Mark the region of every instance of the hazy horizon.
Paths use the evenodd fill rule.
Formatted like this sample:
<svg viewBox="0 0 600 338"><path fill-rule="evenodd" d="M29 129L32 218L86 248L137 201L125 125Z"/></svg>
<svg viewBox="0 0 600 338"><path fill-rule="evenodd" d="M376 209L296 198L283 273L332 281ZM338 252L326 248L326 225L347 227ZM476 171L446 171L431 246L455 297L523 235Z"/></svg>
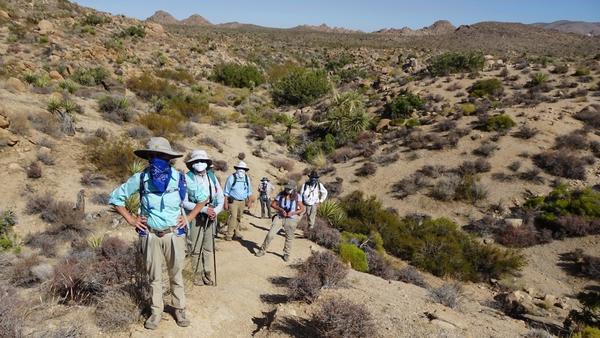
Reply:
<svg viewBox="0 0 600 338"><path fill-rule="evenodd" d="M218 3L202 2L191 3L181 0L148 2L139 0L133 0L125 2L114 0L77 0L76 3L114 14L122 14L144 20L159 10L164 10L180 20L188 17L193 14L199 14L213 23L239 22L277 28L288 28L304 24L317 25L324 23L333 27L341 27L365 31L373 31L385 28L401 28L406 26L415 29L427 26L438 20L448 20L455 25L468 24L485 21L519 22L524 23L552 22L560 20L600 22L600 2L589 0L555 1L550 2L540 0L520 1L516 0L492 1L461 0L457 1L430 0L417 3L405 1L382 0L362 1L353 0L349 1L336 0L325 2L314 0L306 0L301 3L290 1L265 0L252 2L241 0L222 1Z"/></svg>

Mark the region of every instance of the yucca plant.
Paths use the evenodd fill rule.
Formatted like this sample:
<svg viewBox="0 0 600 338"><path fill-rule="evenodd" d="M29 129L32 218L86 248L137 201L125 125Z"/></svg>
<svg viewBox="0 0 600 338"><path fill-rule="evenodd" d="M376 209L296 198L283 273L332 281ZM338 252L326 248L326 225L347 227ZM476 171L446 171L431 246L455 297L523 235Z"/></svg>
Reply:
<svg viewBox="0 0 600 338"><path fill-rule="evenodd" d="M344 211L337 201L331 200L326 200L320 204L317 213L318 216L326 219L331 225L336 226L342 223L346 218L345 212Z"/></svg>
<svg viewBox="0 0 600 338"><path fill-rule="evenodd" d="M539 72L532 75L532 84L535 86L539 86L545 84L548 80L548 75L544 73Z"/></svg>
<svg viewBox="0 0 600 338"><path fill-rule="evenodd" d="M140 197L139 193L134 193L125 200L125 209L133 215L136 216L139 214L140 202Z"/></svg>
<svg viewBox="0 0 600 338"><path fill-rule="evenodd" d="M128 170L131 175L141 172L146 168L146 164L144 161L136 159L128 165Z"/></svg>
<svg viewBox="0 0 600 338"><path fill-rule="evenodd" d="M102 245L104 237L100 236L92 236L86 240L88 244L91 248L96 249L100 247Z"/></svg>

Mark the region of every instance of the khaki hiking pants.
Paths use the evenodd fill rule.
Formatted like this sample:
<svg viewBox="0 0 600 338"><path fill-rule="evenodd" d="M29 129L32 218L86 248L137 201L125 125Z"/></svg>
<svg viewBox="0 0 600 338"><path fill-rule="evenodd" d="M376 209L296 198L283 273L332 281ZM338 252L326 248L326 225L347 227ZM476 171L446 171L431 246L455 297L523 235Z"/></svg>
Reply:
<svg viewBox="0 0 600 338"><path fill-rule="evenodd" d="M268 198L265 200L262 199L262 198L258 198L260 199L261 211L261 218L263 218L267 215L270 219L272 216L271 204L271 200L272 199Z"/></svg>
<svg viewBox="0 0 600 338"><path fill-rule="evenodd" d="M229 209L230 215L226 237L230 239L235 235L236 236L241 237L240 224L244 209L245 209L245 201L239 201L235 200L231 203L229 203Z"/></svg>
<svg viewBox="0 0 600 338"><path fill-rule="evenodd" d="M305 210L305 215L306 215L309 227L311 229L314 227L316 220L318 205L314 204L315 205L305 206L306 212Z"/></svg>
<svg viewBox="0 0 600 338"><path fill-rule="evenodd" d="M216 221L209 221L206 227L206 222L209 217L205 214L201 213L190 225L191 229L188 238L189 251L194 270L199 274L211 274L213 265L213 240L212 236L214 235Z"/></svg>
<svg viewBox="0 0 600 338"><path fill-rule="evenodd" d="M292 247L292 242L294 238L298 219L294 218L283 218L277 215L273 220L271 228L268 233L261 247L263 251L267 250L271 242L281 229L283 228L285 232L285 237L284 254L290 255Z"/></svg>
<svg viewBox="0 0 600 338"><path fill-rule="evenodd" d="M148 235L140 238L141 251L144 258L146 270L149 278L151 297L151 302L152 314L160 315L164 309L162 282L163 260L166 261L170 284L170 288L172 295L172 306L177 309L185 309L185 302L184 283L182 273L185 260L186 238L172 233L167 234L160 238L153 233L149 233Z"/></svg>

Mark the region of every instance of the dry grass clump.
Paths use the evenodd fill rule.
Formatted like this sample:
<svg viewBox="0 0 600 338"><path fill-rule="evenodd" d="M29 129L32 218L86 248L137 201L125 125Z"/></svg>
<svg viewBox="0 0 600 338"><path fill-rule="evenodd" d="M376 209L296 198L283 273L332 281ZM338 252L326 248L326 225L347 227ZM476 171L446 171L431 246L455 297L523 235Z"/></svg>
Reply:
<svg viewBox="0 0 600 338"><path fill-rule="evenodd" d="M147 128L143 126L136 126L129 128L127 131L127 135L132 138L138 140L149 138L152 134L150 130Z"/></svg>
<svg viewBox="0 0 600 338"><path fill-rule="evenodd" d="M368 162L366 162L360 167L355 171L355 175L361 177L373 176L376 172L377 171L377 167L374 163Z"/></svg>
<svg viewBox="0 0 600 338"><path fill-rule="evenodd" d="M576 249L576 250L565 255L565 258L573 264L579 275L585 276L592 279L600 279L600 257L593 256L584 254L583 249Z"/></svg>
<svg viewBox="0 0 600 338"><path fill-rule="evenodd" d="M37 179L41 178L42 176L42 168L39 161L33 161L27 168L26 172L28 178Z"/></svg>
<svg viewBox="0 0 600 338"><path fill-rule="evenodd" d="M213 166L215 170L224 172L228 170L229 168L229 167L226 161L222 160L214 160L213 162Z"/></svg>
<svg viewBox="0 0 600 338"><path fill-rule="evenodd" d="M82 176L80 180L80 183L85 186L91 187L96 186L103 186L107 179L107 177L101 174L90 171L86 171Z"/></svg>
<svg viewBox="0 0 600 338"><path fill-rule="evenodd" d="M336 229L329 226L326 220L318 217L314 227L311 229L304 229L304 233L307 238L312 241L326 248L330 249L334 249L338 246L341 241L341 236L340 232Z"/></svg>
<svg viewBox="0 0 600 338"><path fill-rule="evenodd" d="M12 270L10 272L11 278L11 282L16 286L29 286L39 281L39 277L34 274L33 269L35 267L41 263L41 260L39 256L35 254L33 254L21 258L16 260L12 266Z"/></svg>
<svg viewBox="0 0 600 338"><path fill-rule="evenodd" d="M223 153L223 151L224 151L219 142L214 139L210 137L204 137L200 139L199 142L203 144L208 145L218 150L219 153Z"/></svg>
<svg viewBox="0 0 600 338"><path fill-rule="evenodd" d="M585 124L597 129L600 128L600 104L594 104L587 107L576 113L574 117L579 120L585 122Z"/></svg>
<svg viewBox="0 0 600 338"><path fill-rule="evenodd" d="M46 230L46 234L54 235L66 240L76 239L89 232L88 226L84 219L85 217L83 210L76 210L73 203L55 200L49 193L31 197L28 202L28 212L31 214L39 214L42 219L52 224L52 226ZM37 242L33 237L38 235L31 235L28 241Z"/></svg>
<svg viewBox="0 0 600 338"><path fill-rule="evenodd" d="M403 282L408 283L419 286L424 288L429 286L428 285L423 276L418 269L413 266L409 265L404 268L400 269L397 273L397 279Z"/></svg>
<svg viewBox="0 0 600 338"><path fill-rule="evenodd" d="M457 283L446 283L441 286L437 288L430 289L430 296L433 301L440 304L444 305L453 309L459 307L463 297L463 293L462 286Z"/></svg>
<svg viewBox="0 0 600 338"><path fill-rule="evenodd" d="M30 121L28 119L27 115L23 114L16 113L12 113L7 116L10 122L9 130L15 134L25 136L29 135L31 127Z"/></svg>
<svg viewBox="0 0 600 338"><path fill-rule="evenodd" d="M463 177L452 174L445 178L438 180L431 190L431 196L436 199L444 201L459 200L469 202L476 205L478 202L487 198L488 192L487 188L482 184L478 180L475 176L469 175Z"/></svg>
<svg viewBox="0 0 600 338"><path fill-rule="evenodd" d="M488 141L482 143L479 147L473 150L473 154L479 156L485 157L489 157L499 148L495 143Z"/></svg>
<svg viewBox="0 0 600 338"><path fill-rule="evenodd" d="M295 162L291 160L282 158L278 158L280 159L273 159L270 163L271 165L279 170L284 170L288 172L291 172L295 166Z"/></svg>
<svg viewBox="0 0 600 338"><path fill-rule="evenodd" d="M99 172L111 178L119 179L123 181L129 177L130 173L128 168L137 159L133 153L136 145L126 138L106 140L96 137L88 141L86 153L91 163L95 165Z"/></svg>
<svg viewBox="0 0 600 338"><path fill-rule="evenodd" d="M521 125L517 131L513 133L513 136L518 138L525 139L530 139L536 136L539 132L538 128L531 127L527 125Z"/></svg>
<svg viewBox="0 0 600 338"><path fill-rule="evenodd" d="M417 172L403 179L396 183L392 187L392 191L395 197L401 199L405 198L416 193L422 189L431 186L431 180L424 174L420 172Z"/></svg>
<svg viewBox="0 0 600 338"><path fill-rule="evenodd" d="M320 337L328 338L349 337L372 337L377 336L377 332L372 315L366 308L364 304L356 304L344 299L337 297L326 299L322 304L319 309L312 317L310 321L311 326L317 331Z"/></svg>
<svg viewBox="0 0 600 338"><path fill-rule="evenodd" d="M117 332L122 331L132 324L139 320L141 314L139 304L127 293L120 290L112 290L103 296L96 306L95 315L96 324L101 328L103 332Z"/></svg>
<svg viewBox="0 0 600 338"><path fill-rule="evenodd" d="M0 297L2 300L0 303L0 337L24 337L23 326L23 315L22 311L24 310L26 305L13 288L0 285Z"/></svg>
<svg viewBox="0 0 600 338"><path fill-rule="evenodd" d="M98 104L99 109L106 120L117 123L130 122L133 118L133 113L130 108L130 104L128 99L124 97L116 96L104 96L99 99Z"/></svg>
<svg viewBox="0 0 600 338"><path fill-rule="evenodd" d="M586 150L589 146L589 142L587 138L587 132L580 130L578 130L568 134L556 137L555 142L555 149L580 150Z"/></svg>
<svg viewBox="0 0 600 338"><path fill-rule="evenodd" d="M310 303L314 301L319 295L322 288L335 288L345 278L348 272L348 268L341 262L335 254L326 251L324 252L315 252L300 266L298 275L291 280L289 284L290 289L289 294L290 299L304 301Z"/></svg>
<svg viewBox="0 0 600 338"><path fill-rule="evenodd" d="M56 161L55 157L53 155L50 151L40 151L37 155L37 160L48 166L50 166L55 165Z"/></svg>

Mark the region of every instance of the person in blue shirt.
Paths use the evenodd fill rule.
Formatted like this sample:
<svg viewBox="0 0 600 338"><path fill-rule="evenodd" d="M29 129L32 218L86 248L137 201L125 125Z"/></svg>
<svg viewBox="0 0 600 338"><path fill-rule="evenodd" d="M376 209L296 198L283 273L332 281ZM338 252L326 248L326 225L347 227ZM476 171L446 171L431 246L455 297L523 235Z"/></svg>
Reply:
<svg viewBox="0 0 600 338"><path fill-rule="evenodd" d="M204 150L193 150L186 162L189 171L186 175L208 191L209 195L209 204L205 206L195 219L190 222L190 231L188 238L189 253L191 253L195 276L193 283L198 286L205 285L215 285L215 279L213 279L213 271L212 267L213 263L214 239L218 214L221 212L224 206L224 197L222 188L212 168L212 161ZM197 202L188 196L184 203L185 210L193 210Z"/></svg>
<svg viewBox="0 0 600 338"><path fill-rule="evenodd" d="M238 165L234 166L235 172L227 178L224 189L224 194L225 198L224 209L229 211L230 215L228 224L228 228L225 240L230 241L235 237L241 239L243 238L240 232L240 223L245 207L251 208L252 185L247 173L250 169L244 161L240 161Z"/></svg>
<svg viewBox="0 0 600 338"><path fill-rule="evenodd" d="M181 206L186 194L198 202L188 215L189 218L195 218L205 205L208 195L204 189L171 166L171 160L183 156L173 151L168 141L160 136L149 140L146 149L136 150L135 155L148 161L148 167L141 172L133 175L127 181L112 192L109 203L113 205L115 209L139 234L141 249L150 284L152 313L145 323L146 329L156 329L161 319L164 308L162 280L162 261L166 261L170 282L170 287L173 297L172 304L175 309L175 318L178 325L183 327L191 325L185 313L185 296L182 272L186 253L186 236L187 218ZM126 200L136 193L140 194L140 209L137 215L132 215L125 206Z"/></svg>

